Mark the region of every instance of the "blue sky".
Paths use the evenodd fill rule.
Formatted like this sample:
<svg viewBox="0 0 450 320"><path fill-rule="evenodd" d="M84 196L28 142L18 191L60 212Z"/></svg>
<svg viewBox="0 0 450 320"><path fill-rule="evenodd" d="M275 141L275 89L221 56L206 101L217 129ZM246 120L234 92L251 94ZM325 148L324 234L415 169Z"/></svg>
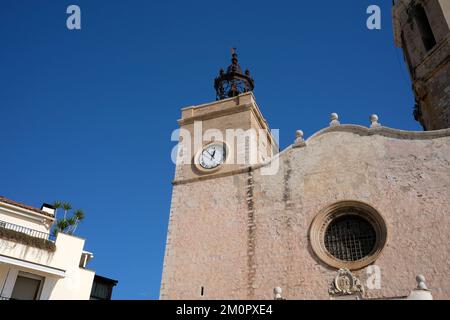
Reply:
<svg viewBox="0 0 450 320"><path fill-rule="evenodd" d="M174 169L170 156L174 143L169 141L182 107L209 102L215 99L213 80L220 68L230 65L230 47L237 47L241 66L250 68L255 80L255 97L271 128L280 129L280 144L283 149L293 141L296 129L302 129L307 137L328 125L330 112L337 112L342 123L369 125L369 114L378 113L382 125L407 130L422 130L412 117L413 100L410 82L401 51L393 45L390 0L312 1L251 1L229 2L217 1L75 0L71 2L59 0L1 0L0 8L0 195L35 206L64 199L85 210L86 218L76 233L87 240L85 248L96 255L90 265L98 274L120 280L114 292L114 299L158 299ZM66 8L71 4L80 5L82 14L82 30L70 32L66 27ZM382 30L371 31L366 28L366 9L373 3L382 8Z"/></svg>

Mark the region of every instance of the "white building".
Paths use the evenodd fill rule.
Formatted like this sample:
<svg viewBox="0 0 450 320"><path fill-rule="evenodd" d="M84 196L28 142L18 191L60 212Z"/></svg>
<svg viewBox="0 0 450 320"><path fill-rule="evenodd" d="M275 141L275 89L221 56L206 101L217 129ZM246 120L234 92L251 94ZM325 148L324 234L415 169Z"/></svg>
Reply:
<svg viewBox="0 0 450 320"><path fill-rule="evenodd" d="M40 210L5 198L0 196L0 299L37 300L89 300L95 272L86 268L87 263L94 255L83 250L85 241L84 239L61 233L55 238L50 235L51 226L55 220L55 210L49 205L44 204Z"/></svg>

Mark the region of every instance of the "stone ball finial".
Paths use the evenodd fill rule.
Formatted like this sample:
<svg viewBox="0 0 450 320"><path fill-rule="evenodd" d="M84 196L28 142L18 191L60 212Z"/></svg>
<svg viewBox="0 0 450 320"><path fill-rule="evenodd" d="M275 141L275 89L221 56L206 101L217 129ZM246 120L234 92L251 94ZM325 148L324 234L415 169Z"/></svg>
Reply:
<svg viewBox="0 0 450 320"><path fill-rule="evenodd" d="M273 291L274 292L274 296L275 300L283 299L282 298L282 289L279 287L275 287Z"/></svg>
<svg viewBox="0 0 450 320"><path fill-rule="evenodd" d="M306 145L306 143L303 137L304 137L304 134L302 130L296 130L296 138L293 145L294 148L301 147L307 146Z"/></svg>
<svg viewBox="0 0 450 320"><path fill-rule="evenodd" d="M425 277L422 275L417 275L416 277L417 285L418 283L417 289L425 290L429 290L428 289L425 282Z"/></svg>
<svg viewBox="0 0 450 320"><path fill-rule="evenodd" d="M380 126L380 124L378 122L379 118L376 114L372 114L370 117L371 124L371 128Z"/></svg>
<svg viewBox="0 0 450 320"><path fill-rule="evenodd" d="M416 275L416 280L418 284L416 288L412 290L411 291L409 295L406 299L409 300L433 300L433 297L430 290L427 287L425 283L425 277L422 275Z"/></svg>
<svg viewBox="0 0 450 320"><path fill-rule="evenodd" d="M333 126L340 125L339 118L338 114L336 113L331 113L330 118L331 119L330 126Z"/></svg>

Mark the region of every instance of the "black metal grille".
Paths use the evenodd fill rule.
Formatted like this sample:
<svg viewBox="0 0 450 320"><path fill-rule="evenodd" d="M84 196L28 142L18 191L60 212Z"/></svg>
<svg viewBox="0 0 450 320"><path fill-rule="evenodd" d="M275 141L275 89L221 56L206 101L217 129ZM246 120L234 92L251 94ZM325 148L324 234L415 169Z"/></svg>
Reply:
<svg viewBox="0 0 450 320"><path fill-rule="evenodd" d="M376 233L371 223L359 216L350 214L338 218L331 222L326 231L324 240L325 246L329 253L333 255L334 257L344 261L357 261L371 254L376 242Z"/></svg>
<svg viewBox="0 0 450 320"><path fill-rule="evenodd" d="M237 54L235 50L236 49L232 49L232 64L228 67L226 72L222 68L219 72L219 76L215 78L214 82L214 86L216 91L216 99L219 100L234 97L240 94L248 92L254 90L254 80L250 75L250 71L247 69L244 73L238 63Z"/></svg>

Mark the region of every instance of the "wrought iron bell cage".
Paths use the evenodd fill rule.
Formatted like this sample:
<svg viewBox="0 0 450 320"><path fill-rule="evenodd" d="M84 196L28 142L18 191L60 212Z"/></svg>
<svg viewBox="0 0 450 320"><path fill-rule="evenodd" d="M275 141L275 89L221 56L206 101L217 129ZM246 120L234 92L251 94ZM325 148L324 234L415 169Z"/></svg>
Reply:
<svg viewBox="0 0 450 320"><path fill-rule="evenodd" d="M228 67L226 73L223 68L219 71L219 75L215 78L214 83L214 87L216 91L216 100L220 100L233 97L246 92L253 91L254 87L254 79L250 76L250 72L247 68L244 73L238 63L237 53L235 49L232 49L232 64Z"/></svg>

